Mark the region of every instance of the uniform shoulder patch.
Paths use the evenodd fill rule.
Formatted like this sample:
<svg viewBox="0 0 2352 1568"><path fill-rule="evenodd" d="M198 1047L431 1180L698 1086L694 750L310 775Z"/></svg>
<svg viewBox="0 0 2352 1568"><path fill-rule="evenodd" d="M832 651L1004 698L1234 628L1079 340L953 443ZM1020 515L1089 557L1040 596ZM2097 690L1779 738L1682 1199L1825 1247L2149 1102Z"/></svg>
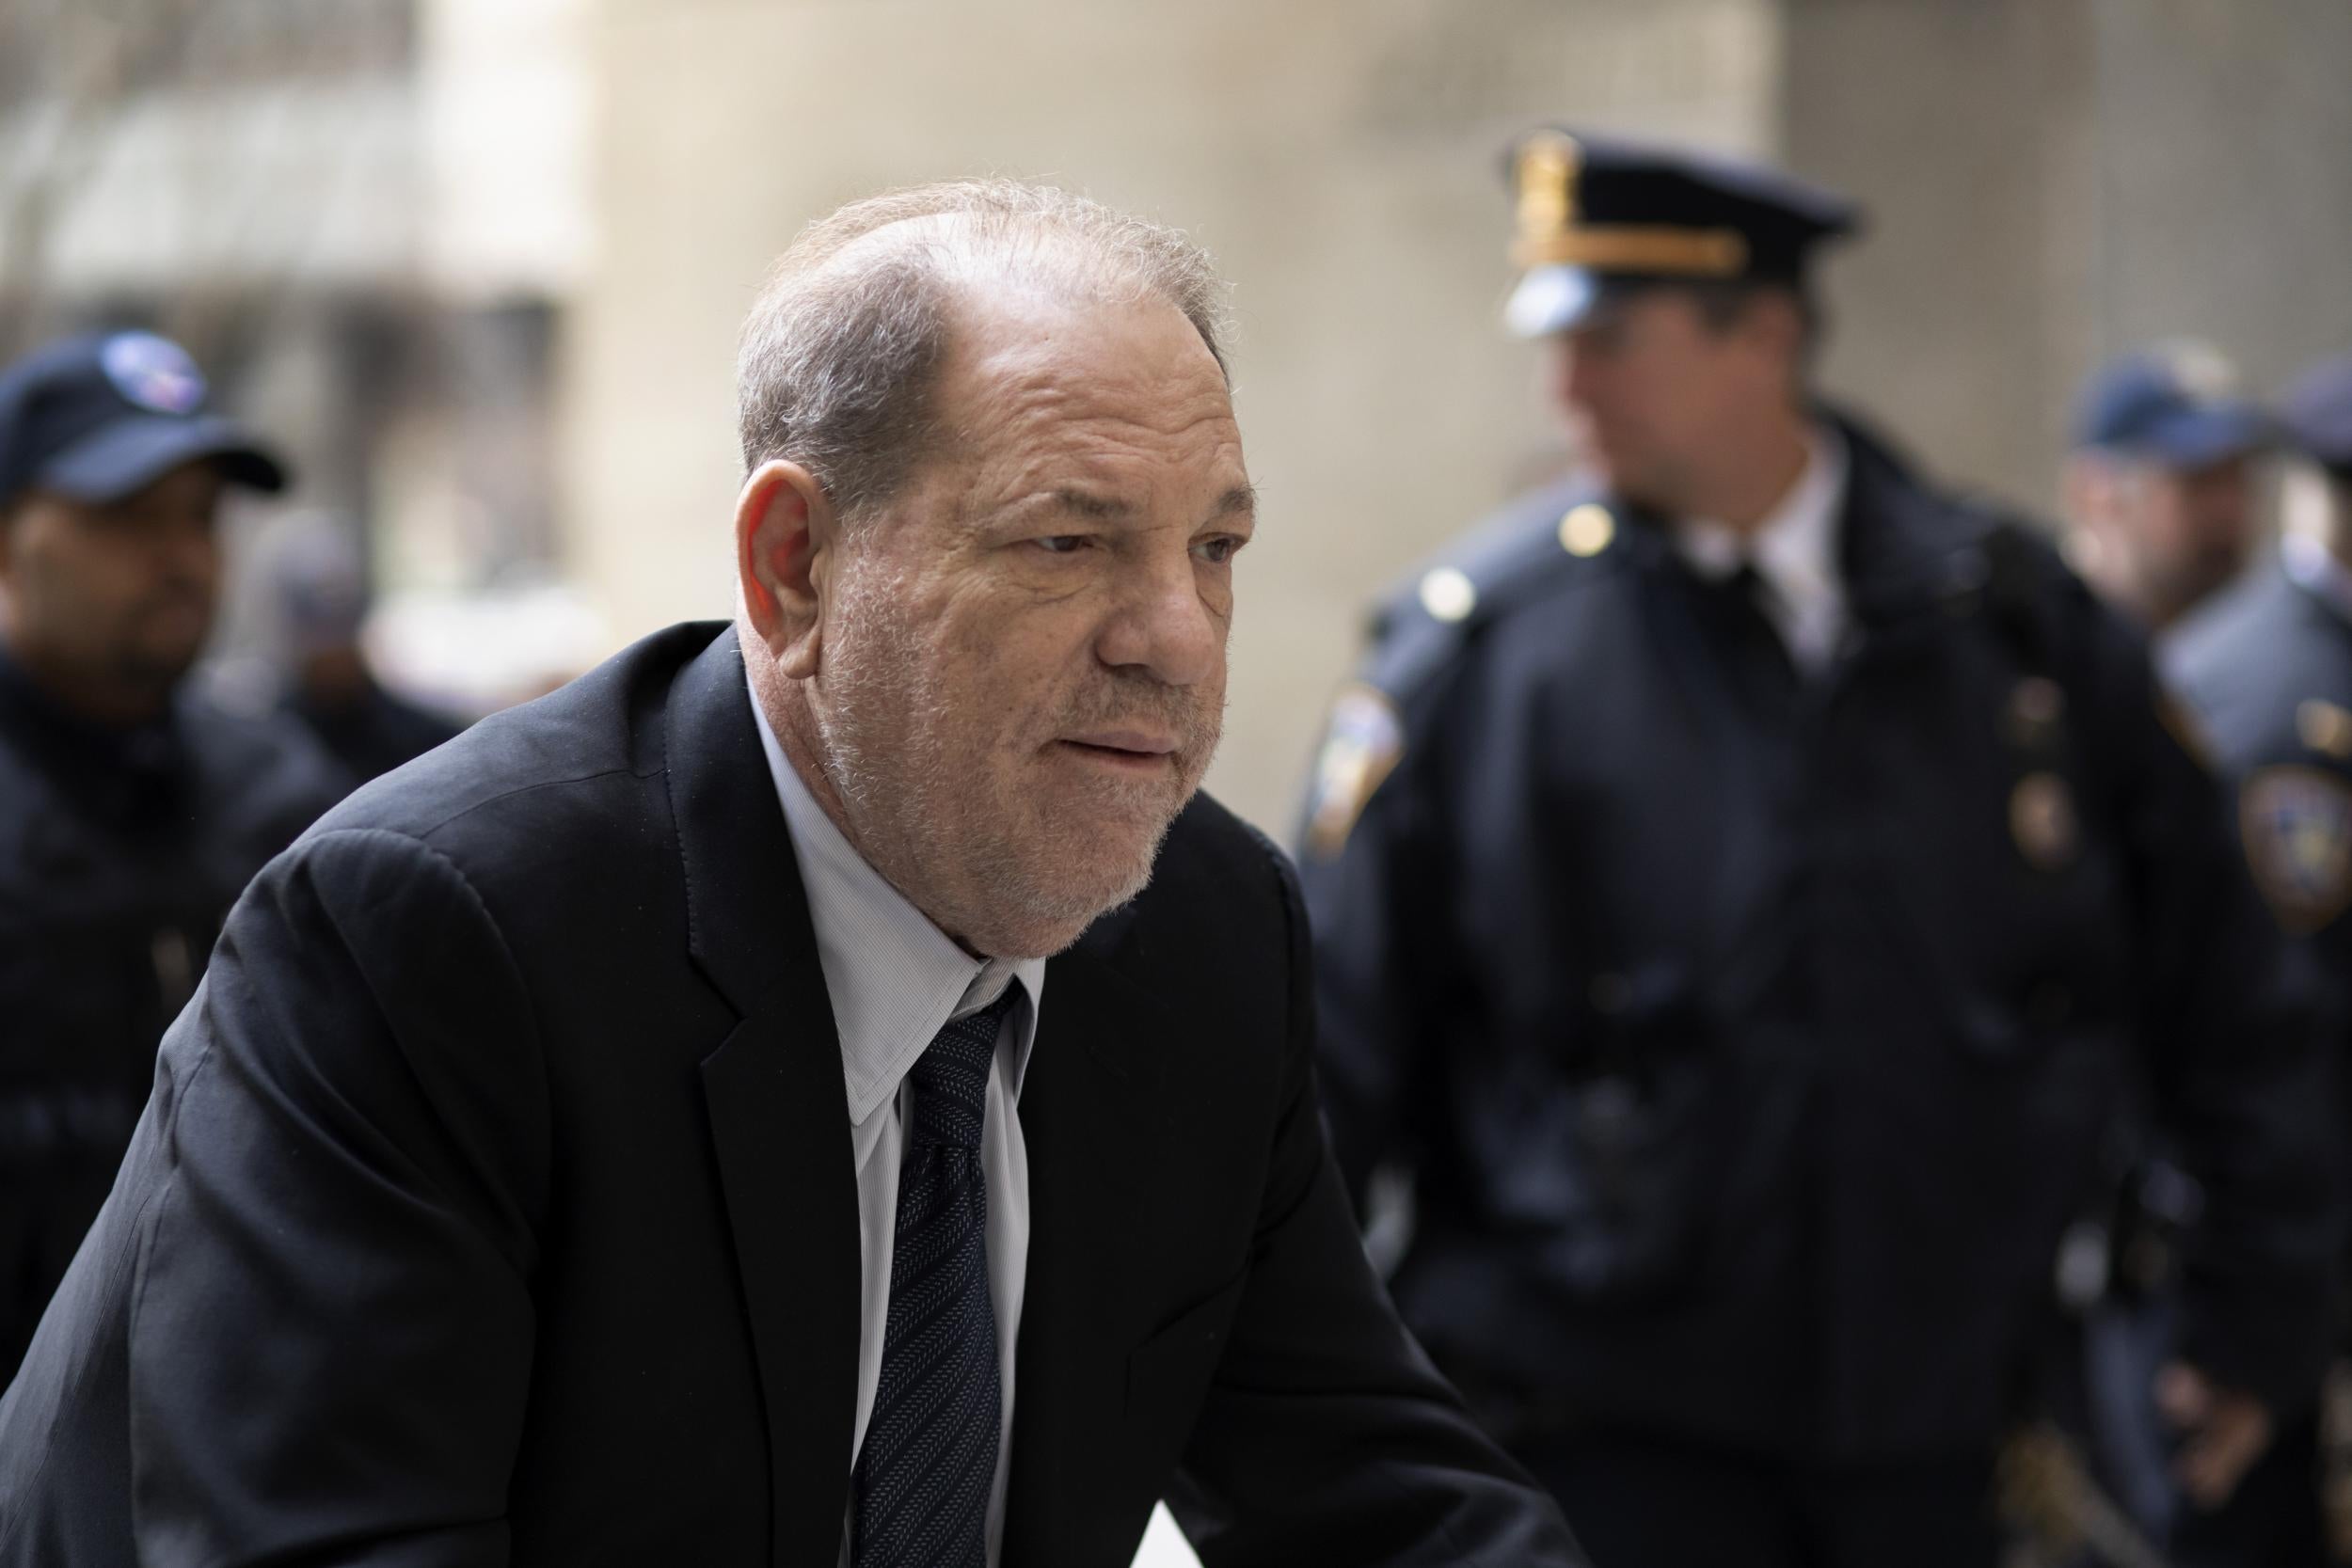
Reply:
<svg viewBox="0 0 2352 1568"><path fill-rule="evenodd" d="M1366 805L1403 754L1404 732L1397 709L1385 692L1360 681L1343 688L1334 702L1315 767L1307 811L1306 846L1311 853L1327 858L1340 853Z"/></svg>
<svg viewBox="0 0 2352 1568"><path fill-rule="evenodd" d="M2263 768L2249 775L2240 792L2240 823L2246 852L2254 879L2282 927L2294 935L2308 935L2329 926L2352 899L2352 783L2334 773L2308 766L2291 765Z"/></svg>

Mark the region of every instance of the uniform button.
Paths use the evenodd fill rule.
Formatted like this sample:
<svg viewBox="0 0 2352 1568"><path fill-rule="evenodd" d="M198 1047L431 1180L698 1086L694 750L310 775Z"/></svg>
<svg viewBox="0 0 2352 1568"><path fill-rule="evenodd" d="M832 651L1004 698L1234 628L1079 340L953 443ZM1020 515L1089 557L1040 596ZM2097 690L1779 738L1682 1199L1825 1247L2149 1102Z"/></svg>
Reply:
<svg viewBox="0 0 2352 1568"><path fill-rule="evenodd" d="M1419 588L1419 598L1423 608L1432 617L1442 622L1458 622L1467 617L1476 606L1476 588L1464 573L1453 567L1439 567L1422 577Z"/></svg>
<svg viewBox="0 0 2352 1568"><path fill-rule="evenodd" d="M2296 714L2298 736L2310 750L2342 760L2352 759L2352 712L2333 703L2319 699L2312 699L2299 704Z"/></svg>
<svg viewBox="0 0 2352 1568"><path fill-rule="evenodd" d="M1616 530L1615 520L1608 509L1602 505L1588 502L1572 508L1561 519L1558 531L1561 544L1567 553L1580 558L1591 558L1606 550L1613 540Z"/></svg>

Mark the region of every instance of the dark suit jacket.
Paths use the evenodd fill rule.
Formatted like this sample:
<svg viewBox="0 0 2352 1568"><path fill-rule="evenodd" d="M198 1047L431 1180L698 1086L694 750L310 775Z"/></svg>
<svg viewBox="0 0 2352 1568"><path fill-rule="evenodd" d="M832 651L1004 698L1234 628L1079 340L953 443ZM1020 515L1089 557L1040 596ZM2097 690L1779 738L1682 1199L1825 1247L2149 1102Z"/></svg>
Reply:
<svg viewBox="0 0 2352 1568"><path fill-rule="evenodd" d="M804 901L729 631L702 625L660 633L554 696L500 717L354 797L263 872L233 913L204 988L167 1037L153 1096L114 1192L0 1410L0 1564L685 1564L832 1567L851 1458L859 1237L840 1055ZM1266 843L1203 798L1174 827L1150 890L1056 960L1021 1108L1032 1179L1032 1229L1004 1557L1007 1564L1125 1565L1156 1497L1177 1492L1212 1563L1566 1563L1575 1558L1555 1515L1472 1429L1401 1329L1363 1260L1312 1093L1307 935L1287 868Z"/></svg>

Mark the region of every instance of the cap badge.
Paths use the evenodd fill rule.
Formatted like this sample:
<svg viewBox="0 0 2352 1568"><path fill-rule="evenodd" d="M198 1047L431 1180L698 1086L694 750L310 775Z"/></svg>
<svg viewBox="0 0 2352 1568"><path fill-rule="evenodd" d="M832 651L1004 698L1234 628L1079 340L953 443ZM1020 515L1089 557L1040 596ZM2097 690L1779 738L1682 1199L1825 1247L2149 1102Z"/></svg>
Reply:
<svg viewBox="0 0 2352 1568"><path fill-rule="evenodd" d="M2238 389L2238 374L2230 360L2213 346L2198 341L2184 341L2169 344L2160 353L2176 393L2193 402L2215 402L2235 395Z"/></svg>
<svg viewBox="0 0 2352 1568"><path fill-rule="evenodd" d="M1582 155L1575 140L1558 132L1540 132L1529 137L1520 150L1517 163L1518 221L1522 243L1534 245L1552 241L1570 228L1575 217L1575 182Z"/></svg>
<svg viewBox="0 0 2352 1568"><path fill-rule="evenodd" d="M191 357L177 344L151 333L127 332L108 338L100 348L101 366L117 391L131 404L159 414L183 416L193 413L205 397L206 382Z"/></svg>

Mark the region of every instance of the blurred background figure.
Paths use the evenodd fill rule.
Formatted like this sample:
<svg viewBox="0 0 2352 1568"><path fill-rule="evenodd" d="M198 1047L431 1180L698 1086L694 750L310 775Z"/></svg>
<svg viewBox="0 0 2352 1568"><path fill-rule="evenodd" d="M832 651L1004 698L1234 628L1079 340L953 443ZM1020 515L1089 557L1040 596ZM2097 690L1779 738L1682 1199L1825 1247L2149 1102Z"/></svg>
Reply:
<svg viewBox="0 0 2352 1568"><path fill-rule="evenodd" d="M226 487L277 492L286 482L281 464L245 429L208 411L204 377L179 345L147 333L77 335L0 369L0 1372L13 1372L33 1327L104 1196L149 1088L156 1043L201 975L222 917L249 877L342 792L341 772L293 725L232 717L183 686L211 629L223 569L218 518Z"/></svg>
<svg viewBox="0 0 2352 1568"><path fill-rule="evenodd" d="M1336 1156L1359 1196L1384 1163L1415 1176L1415 1230L1391 1282L1406 1319L1609 1568L1992 1568L1994 1461L2051 1317L2050 1266L2113 1119L2141 1092L2203 1186L2185 1292L2192 1326L2149 1395L2171 1426L2185 1487L2205 1507L2228 1497L2319 1362L2338 1223L2318 1037L2223 825L2219 790L2169 725L2139 637L2088 594L2032 526L1949 498L1814 390L1816 250L1857 226L1848 202L1758 165L1545 128L1516 144L1513 331L1542 342L1547 385L1590 470L1511 503L1385 606L1359 679L1339 696L1310 796L1300 865L1316 946L1323 1083Z"/></svg>
<svg viewBox="0 0 2352 1568"><path fill-rule="evenodd" d="M2166 630L2243 571L2264 531L2258 461L2274 438L2270 421L2255 403L2239 392L2237 372L2217 349L2185 341L2128 353L2095 372L2080 394L2064 481L2068 560L2106 598L2153 634Z"/></svg>
<svg viewBox="0 0 2352 1568"><path fill-rule="evenodd" d="M283 712L307 726L358 784L378 776L453 737L462 726L457 721L388 689L377 677L361 640L372 601L367 570L356 533L341 519L326 513L308 513L287 519L265 538L260 574L268 600L262 637L274 644Z"/></svg>
<svg viewBox="0 0 2352 1568"><path fill-rule="evenodd" d="M2312 512L2280 538L2278 556L2180 632L2171 648L2173 673L2202 716L2219 766L2235 784L2234 820L2258 887L2332 1001L2338 1092L2336 1133L2340 1149L2352 1149L2352 922L2344 916L2352 899L2352 355L2314 367L2287 392L2280 410L2286 436L2316 483ZM2174 1540L2181 1568L2291 1568L2335 1560L2322 1505L2321 1389L2316 1381L2283 1421L2277 1452L2249 1480L2245 1495L2216 1516L2186 1515Z"/></svg>

